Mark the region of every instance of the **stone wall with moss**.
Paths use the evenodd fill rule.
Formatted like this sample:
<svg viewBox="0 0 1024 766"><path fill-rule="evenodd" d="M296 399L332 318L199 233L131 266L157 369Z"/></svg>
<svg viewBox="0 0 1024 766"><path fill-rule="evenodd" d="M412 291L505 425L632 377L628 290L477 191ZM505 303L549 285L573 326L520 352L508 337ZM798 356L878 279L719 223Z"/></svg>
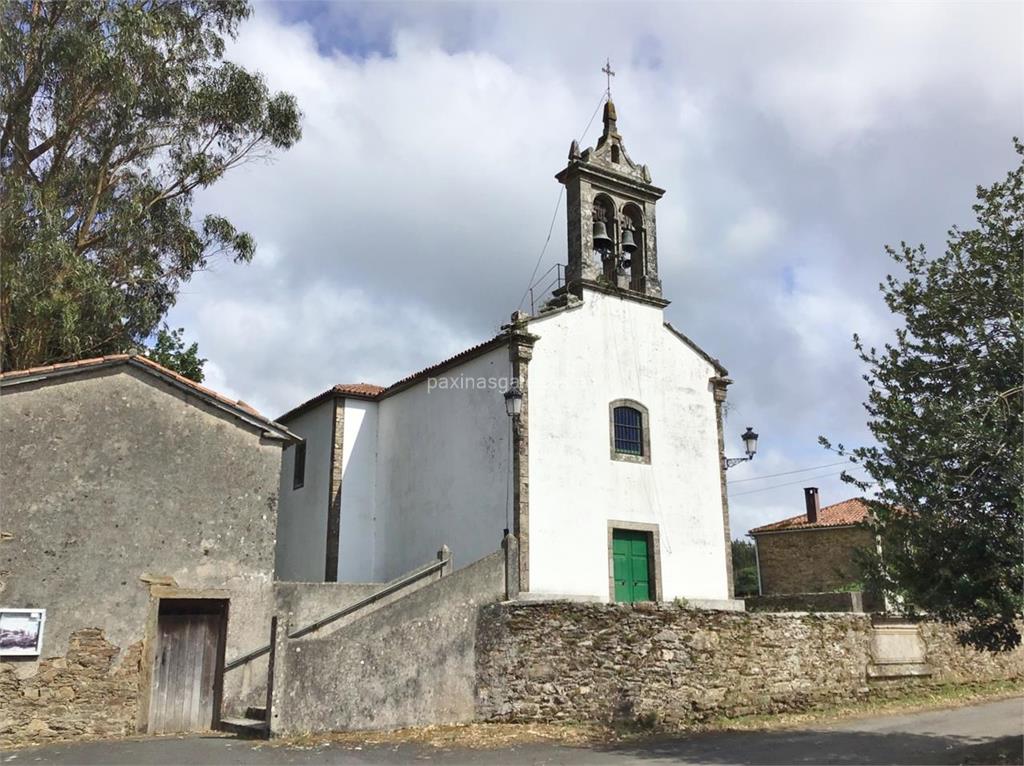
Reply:
<svg viewBox="0 0 1024 766"><path fill-rule="evenodd" d="M518 603L487 606L477 626L477 690L478 718L493 721L627 721L670 725L694 722L713 717L800 710L816 705L854 701L872 694L891 694L895 684L868 682L867 669L872 662L872 618L865 614L747 613L693 610L670 604L590 604L563 602ZM921 631L930 663L943 668L930 677L907 679L908 684L1024 677L1024 650L995 659L957 648L951 629L926 624Z"/></svg>
<svg viewBox="0 0 1024 766"><path fill-rule="evenodd" d="M93 628L76 631L70 635L66 656L46 659L37 664L6 662L0 665L0 699L4 700L0 713L0 745L82 737L126 735L134 731L137 712L142 643L138 642L121 650L106 640L102 630ZM36 671L32 673L18 672L24 669Z"/></svg>
<svg viewBox="0 0 1024 766"><path fill-rule="evenodd" d="M926 649L926 656L933 673L933 680L945 682L964 683L1002 679L1024 678L1024 648L1020 647L1014 651L1006 653L978 652L962 646L956 639L956 629L934 622L922 622L919 629ZM1024 623L1018 623L1018 628L1024 633Z"/></svg>

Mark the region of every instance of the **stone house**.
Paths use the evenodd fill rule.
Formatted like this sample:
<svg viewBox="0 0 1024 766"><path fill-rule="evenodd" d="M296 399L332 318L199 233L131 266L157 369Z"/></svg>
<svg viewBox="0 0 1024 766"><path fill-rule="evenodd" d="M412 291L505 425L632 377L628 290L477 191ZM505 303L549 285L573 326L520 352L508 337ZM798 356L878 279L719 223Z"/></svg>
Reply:
<svg viewBox="0 0 1024 766"><path fill-rule="evenodd" d="M733 595L727 499L724 490L722 407L730 381L723 366L665 320L655 213L664 190L652 184L649 168L631 160L617 127L616 109L609 99L604 108L604 129L596 147L583 150L573 141L566 166L556 177L567 193L568 264L557 288L533 313L516 312L497 335L449 359L388 386L361 384L335 386L277 418L305 440L285 452L280 493L278 579L305 581L386 581L431 559L441 545L449 545L459 568L494 552L508 529L517 542L519 592L523 598L567 597L597 601L686 600L726 603Z"/></svg>
<svg viewBox="0 0 1024 766"><path fill-rule="evenodd" d="M876 544L873 533L866 527L869 509L863 498L853 498L821 508L817 487L805 488L805 513L753 529L748 533L755 539L760 593L765 596L806 593L821 593L851 588L860 582L861 576L856 560L857 550L873 548Z"/></svg>
<svg viewBox="0 0 1024 766"><path fill-rule="evenodd" d="M141 356L121 355L0 374L0 503L0 607L45 609L43 641L39 656L0 656L0 735L62 736L209 729L224 706L240 702L264 683L266 662L223 676L224 660L269 640L277 498L282 449L296 437L242 402L230 400Z"/></svg>

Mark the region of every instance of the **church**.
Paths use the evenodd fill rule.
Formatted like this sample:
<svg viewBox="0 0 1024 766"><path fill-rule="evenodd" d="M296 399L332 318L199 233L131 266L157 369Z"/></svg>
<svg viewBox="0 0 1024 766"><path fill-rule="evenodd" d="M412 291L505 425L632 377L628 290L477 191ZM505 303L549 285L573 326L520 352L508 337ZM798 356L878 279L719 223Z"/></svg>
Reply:
<svg viewBox="0 0 1024 766"><path fill-rule="evenodd" d="M285 413L277 420L303 439L283 453L275 576L281 581L386 582L433 560L439 548L447 545L458 569L496 551L506 537L514 543L519 598L609 601L686 601L726 603L733 593L722 418L728 380L726 368L664 319L666 301L659 276L656 206L665 191L654 185L648 167L631 160L617 127L616 109L609 96L603 108L603 132L595 147L582 150L573 140L566 167L555 176L567 191L568 249L564 280L545 303L529 313L516 311L497 336L391 385L339 384Z"/></svg>

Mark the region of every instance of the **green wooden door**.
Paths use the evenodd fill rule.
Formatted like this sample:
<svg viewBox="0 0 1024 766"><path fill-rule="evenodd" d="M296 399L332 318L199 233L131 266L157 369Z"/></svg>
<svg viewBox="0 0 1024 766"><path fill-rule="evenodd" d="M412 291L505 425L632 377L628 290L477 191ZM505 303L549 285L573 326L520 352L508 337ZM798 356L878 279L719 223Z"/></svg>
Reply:
<svg viewBox="0 0 1024 766"><path fill-rule="evenodd" d="M613 572L615 587L615 600L621 602L651 601L649 534L641 531L614 529L613 534Z"/></svg>

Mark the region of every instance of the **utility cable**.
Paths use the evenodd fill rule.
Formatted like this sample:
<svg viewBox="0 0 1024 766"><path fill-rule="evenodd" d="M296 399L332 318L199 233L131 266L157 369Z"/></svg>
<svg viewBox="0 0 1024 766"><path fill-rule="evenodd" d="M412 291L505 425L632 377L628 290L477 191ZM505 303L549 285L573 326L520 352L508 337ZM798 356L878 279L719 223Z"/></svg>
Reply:
<svg viewBox="0 0 1024 766"><path fill-rule="evenodd" d="M845 472L845 471L832 472L820 475L808 477L794 481L782 483L771 486L728 495L732 498L767 491L774 489L803 483L807 481L837 476Z"/></svg>
<svg viewBox="0 0 1024 766"><path fill-rule="evenodd" d="M805 472L847 464L850 461L839 461L839 462L812 467L797 469L790 471L760 476L729 481L728 485L744 482L754 481Z"/></svg>
<svg viewBox="0 0 1024 766"><path fill-rule="evenodd" d="M541 250L525 291L517 308L521 310L532 286L538 270L548 247L560 207L561 201L564 195L565 187L561 185L545 241ZM578 141L582 142L587 132L590 128L598 112L608 96L603 90L597 106L591 116Z"/></svg>

